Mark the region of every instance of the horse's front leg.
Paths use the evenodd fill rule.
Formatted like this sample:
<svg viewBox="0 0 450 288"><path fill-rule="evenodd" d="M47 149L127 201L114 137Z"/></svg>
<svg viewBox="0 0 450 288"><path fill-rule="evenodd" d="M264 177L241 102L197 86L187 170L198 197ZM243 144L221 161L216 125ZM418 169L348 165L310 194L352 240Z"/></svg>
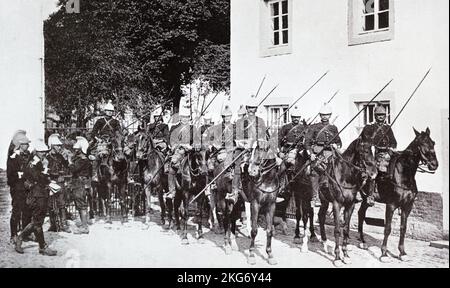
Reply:
<svg viewBox="0 0 450 288"><path fill-rule="evenodd" d="M383 242L381 248L382 256L381 254L380 261L383 262L389 262L392 260L388 257L387 252L387 248L388 238L391 232L391 229L393 214L396 208L393 204L386 204L385 218L385 222L384 237Z"/></svg>
<svg viewBox="0 0 450 288"><path fill-rule="evenodd" d="M362 249L367 250L368 248L367 244L366 243L363 231L363 228L366 215L366 212L369 207L369 205L367 202L367 200L364 200L361 204L361 205L358 211L358 230L360 243L359 246Z"/></svg>
<svg viewBox="0 0 450 288"><path fill-rule="evenodd" d="M251 203L251 243L249 251L248 264L252 265L256 264L255 249L255 239L257 235L258 230L257 232L258 227L257 225L259 210L259 205L256 200L252 200Z"/></svg>
<svg viewBox="0 0 450 288"><path fill-rule="evenodd" d="M300 231L300 222L302 218L302 203L303 201L301 200L299 195L296 194L299 192L294 192L294 198L296 209L296 223L295 230L294 243L297 244L301 244Z"/></svg>
<svg viewBox="0 0 450 288"><path fill-rule="evenodd" d="M184 217L183 225L182 240L182 244L185 245L189 244L188 238L187 235L188 224L189 216L189 193L186 191L184 191L183 194L184 198L183 196Z"/></svg>
<svg viewBox="0 0 450 288"><path fill-rule="evenodd" d="M220 207L220 211L223 216L224 237L224 246L225 254L229 256L232 252L231 246L230 229L230 215L228 207L229 207L229 203L228 205L225 200L223 200L219 202Z"/></svg>
<svg viewBox="0 0 450 288"><path fill-rule="evenodd" d="M106 219L106 223L108 224L112 224L111 214L112 198L112 192L113 188L111 183L109 180L106 185L106 197L105 201Z"/></svg>
<svg viewBox="0 0 450 288"><path fill-rule="evenodd" d="M157 189L158 199L160 206L161 211L160 216L161 217L160 222L163 227L165 225L166 207L166 206L164 202L163 192L162 185L158 185Z"/></svg>
<svg viewBox="0 0 450 288"><path fill-rule="evenodd" d="M197 228L199 229L197 231L198 235L198 239L200 243L204 243L203 230L202 232L203 218L203 213L204 203L205 197L201 196L199 200L199 211L200 209L199 215L199 219L200 217L198 224Z"/></svg>
<svg viewBox="0 0 450 288"><path fill-rule="evenodd" d="M342 249L344 255L343 262L346 264L351 264L351 261L349 256L347 247L349 238L350 226L350 222L353 211L355 206L354 202L351 203L346 205L344 211L344 217L345 225L343 231L343 237L344 235Z"/></svg>
<svg viewBox="0 0 450 288"><path fill-rule="evenodd" d="M125 187L122 182L118 184L118 189L120 197L121 214L122 218L122 223L124 223L128 221L128 217L127 200L127 195Z"/></svg>
<svg viewBox="0 0 450 288"><path fill-rule="evenodd" d="M275 212L276 204L274 203L270 205L266 214L267 231L266 232L267 239L266 246L266 252L268 256L268 263L271 265L276 265L277 261L274 256L272 252L271 241L272 243L273 231L273 220Z"/></svg>
<svg viewBox="0 0 450 288"><path fill-rule="evenodd" d="M310 224L309 222L310 228L309 226L310 234L310 241L313 242L317 242L319 241L315 233L314 224L314 209L308 205L308 203L306 200L304 204L307 207L309 219Z"/></svg>
<svg viewBox="0 0 450 288"><path fill-rule="evenodd" d="M329 202L326 202L322 201L321 206L318 213L319 224L321 236L321 239L326 245L327 239L325 227L325 223L327 211L329 206Z"/></svg>
<svg viewBox="0 0 450 288"><path fill-rule="evenodd" d="M334 248L335 255L335 259L333 263L336 267L340 267L344 264L340 256L340 210L341 208L339 203L335 200L332 204L333 206L334 222L334 226L335 250Z"/></svg>
<svg viewBox="0 0 450 288"><path fill-rule="evenodd" d="M402 261L408 261L410 260L407 255L405 251L404 244L405 236L407 228L407 220L412 208L412 200L411 203L409 203L403 207L401 209L401 214L400 235L398 250L400 251L399 258Z"/></svg>

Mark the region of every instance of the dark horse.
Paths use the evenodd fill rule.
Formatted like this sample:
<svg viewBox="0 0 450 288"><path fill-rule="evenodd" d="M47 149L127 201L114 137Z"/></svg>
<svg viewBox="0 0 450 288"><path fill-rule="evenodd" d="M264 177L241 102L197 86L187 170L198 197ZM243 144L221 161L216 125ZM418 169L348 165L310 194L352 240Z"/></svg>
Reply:
<svg viewBox="0 0 450 288"><path fill-rule="evenodd" d="M356 194L366 185L368 179L374 179L377 175L377 171L373 147L371 144L362 141L358 138L352 142L342 155L337 151L333 151L333 156L330 157L329 163L324 173L328 179L326 186L321 186L320 191L321 207L318 214L322 241L327 242L325 227L325 219L329 203L332 203L334 217L335 259L332 263L336 266L340 266L351 263L348 253L347 246L349 238L350 222L351 216L354 210ZM344 258L340 258L340 209L344 207L344 223L343 233L344 235L342 247Z"/></svg>
<svg viewBox="0 0 450 288"><path fill-rule="evenodd" d="M159 202L161 210L161 225L165 225L166 205L163 196L164 191L168 191L168 178L164 171L165 157L163 153L155 147L153 140L150 136L143 135L139 137L137 143L137 154L139 170L143 181L142 184L144 188L147 201L146 204L146 210L147 217L146 221L149 221L149 216L148 214L151 210L151 195L154 194L158 195ZM171 214L169 214L169 228L172 220Z"/></svg>
<svg viewBox="0 0 450 288"><path fill-rule="evenodd" d="M404 247L404 242L407 225L407 220L418 192L415 176L417 171L426 171L420 167L423 163L431 171L435 171L438 167L438 163L434 149L435 143L430 137L430 130L428 127L425 132L419 132L414 129L416 137L405 150L394 154L390 161L388 175L379 174L375 181L377 189L373 194L375 201L386 204L384 238L381 249L382 253L380 261L385 262L390 260L387 254L387 242L390 234L393 214L396 209L400 208L401 213L400 236L398 248L400 252L399 258L404 261L408 260ZM358 231L360 234L361 247L367 249L363 231L363 224L368 207L369 207L365 198L358 212Z"/></svg>
<svg viewBox="0 0 450 288"><path fill-rule="evenodd" d="M227 255L231 254L232 250L238 251L238 247L236 241L236 222L239 217L239 213L240 211L238 203L234 204L232 201L226 200L226 194L231 193L232 191L232 182L234 174L234 169L231 164L233 155L232 151L226 152L223 147L214 153L223 155L224 157L217 156L221 161L216 160L213 172L213 176L215 177L221 173L226 168L227 168L226 172L216 180L215 201L218 208L218 213L220 217L220 221L223 223L224 233L224 250Z"/></svg>
<svg viewBox="0 0 450 288"><path fill-rule="evenodd" d="M308 250L308 237L306 232L308 221L309 220L310 241L314 242L318 241L317 237L314 230L314 211L310 204L313 196L313 190L308 172L304 165L307 165L308 157L307 153L305 149L300 149L296 155L294 167L288 167L289 190L293 193L296 210L296 221L294 243L298 244L302 244L301 251L306 253ZM303 220L303 242L300 236L300 221Z"/></svg>
<svg viewBox="0 0 450 288"><path fill-rule="evenodd" d="M175 221L177 230L181 230L179 213L181 204L183 204L183 215L184 222L182 236L182 244L189 244L187 236L187 223L189 219L189 204L190 198L198 195L206 185L207 179L207 173L206 166L202 152L197 149L193 149L186 152L186 154L180 165L180 173L177 173L177 189L173 204L174 208ZM206 198L204 193L197 198L197 206L199 213L199 218L197 232L197 236L200 241L203 241L202 223L204 206ZM169 212L171 209L171 204L169 207Z"/></svg>
<svg viewBox="0 0 450 288"><path fill-rule="evenodd" d="M128 175L128 164L122 148L122 141L118 141L116 145L111 145L111 143L106 140L104 141L99 141L96 146L98 164L97 165L98 184L97 185L99 201L103 204L101 205L106 211L107 223L112 223L111 214L113 196L118 197L121 211L122 222L126 222L128 217L127 202L127 195L126 186ZM117 188L115 195L114 193L114 188Z"/></svg>
<svg viewBox="0 0 450 288"><path fill-rule="evenodd" d="M280 189L281 183L278 173L279 171L276 159L267 159L267 150L259 147L256 141L254 146L251 150L251 154L248 167L248 189L244 188L244 192L251 205L251 240L250 253L248 259L248 263L252 265L256 264L255 249L255 239L257 235L258 219L260 213L264 213L266 222L266 230L267 236L266 251L268 255L268 263L272 265L278 264L272 252L271 243L273 235L273 219L275 211L277 194Z"/></svg>

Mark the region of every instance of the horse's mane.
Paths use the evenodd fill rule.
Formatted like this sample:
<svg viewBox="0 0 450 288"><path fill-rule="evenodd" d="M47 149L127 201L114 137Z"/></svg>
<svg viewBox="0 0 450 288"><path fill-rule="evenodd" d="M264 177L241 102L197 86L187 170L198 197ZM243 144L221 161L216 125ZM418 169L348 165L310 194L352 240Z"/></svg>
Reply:
<svg viewBox="0 0 450 288"><path fill-rule="evenodd" d="M357 151L357 147L361 140L361 138L358 138L356 139L350 143L350 144L347 148L342 154L342 156L346 159L352 159L356 153Z"/></svg>

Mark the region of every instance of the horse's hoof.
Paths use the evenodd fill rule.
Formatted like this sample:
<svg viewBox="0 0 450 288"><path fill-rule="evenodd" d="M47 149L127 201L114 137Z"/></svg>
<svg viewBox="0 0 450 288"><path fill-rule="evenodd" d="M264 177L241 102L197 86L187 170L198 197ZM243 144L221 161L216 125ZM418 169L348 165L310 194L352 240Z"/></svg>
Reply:
<svg viewBox="0 0 450 288"><path fill-rule="evenodd" d="M351 264L352 262L350 258L348 257L344 257L343 259L343 263L347 264Z"/></svg>
<svg viewBox="0 0 450 288"><path fill-rule="evenodd" d="M313 243L319 243L320 242L318 238L315 236L311 236L309 241Z"/></svg>
<svg viewBox="0 0 450 288"><path fill-rule="evenodd" d="M411 257L410 257L407 255L400 255L399 258L402 262L410 262L412 260Z"/></svg>
<svg viewBox="0 0 450 288"><path fill-rule="evenodd" d="M189 243L188 239L182 239L181 244L184 245L188 245Z"/></svg>
<svg viewBox="0 0 450 288"><path fill-rule="evenodd" d="M278 263L276 259L274 258L268 258L268 263L271 265L277 265Z"/></svg>
<svg viewBox="0 0 450 288"><path fill-rule="evenodd" d="M333 263L334 266L340 268L338 267L342 267L344 266L344 262L340 259L336 260L334 260Z"/></svg>
<svg viewBox="0 0 450 288"><path fill-rule="evenodd" d="M256 257L254 256L249 256L247 261L249 265L255 265L256 263Z"/></svg>
<svg viewBox="0 0 450 288"><path fill-rule="evenodd" d="M233 241L232 239L231 243L231 247L233 251L239 251L239 248L235 240Z"/></svg>
<svg viewBox="0 0 450 288"><path fill-rule="evenodd" d="M296 244L301 244L302 242L300 237L294 237L293 243Z"/></svg>
<svg viewBox="0 0 450 288"><path fill-rule="evenodd" d="M307 244L303 244L305 245L302 245L301 250L302 253L308 253L309 251Z"/></svg>
<svg viewBox="0 0 450 288"><path fill-rule="evenodd" d="M381 256L379 260L381 261L379 262L386 263L391 263L392 261L392 259L390 257L386 256Z"/></svg>
<svg viewBox="0 0 450 288"><path fill-rule="evenodd" d="M227 255L231 255L232 254L232 250L230 246L228 245L224 247L225 253Z"/></svg>
<svg viewBox="0 0 450 288"><path fill-rule="evenodd" d="M358 247L361 249L366 250L368 250L368 245L365 243L361 243L363 242L359 243Z"/></svg>
<svg viewBox="0 0 450 288"><path fill-rule="evenodd" d="M201 244L205 244L205 239L203 238L198 238L198 243Z"/></svg>

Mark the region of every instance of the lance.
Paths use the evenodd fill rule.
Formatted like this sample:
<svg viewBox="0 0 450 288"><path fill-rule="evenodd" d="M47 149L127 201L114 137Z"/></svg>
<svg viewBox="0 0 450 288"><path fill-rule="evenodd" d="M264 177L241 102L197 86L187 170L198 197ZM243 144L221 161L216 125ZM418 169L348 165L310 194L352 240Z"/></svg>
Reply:
<svg viewBox="0 0 450 288"><path fill-rule="evenodd" d="M262 87L264 82L265 82L266 76L265 74L260 84L256 94L255 95L256 98L258 96L260 91Z"/></svg>
<svg viewBox="0 0 450 288"><path fill-rule="evenodd" d="M246 153L247 153L247 150L244 150L228 165L216 176L202 189L202 191L197 194L189 203L189 205L193 203L200 195L204 193L209 186L213 183L221 176L226 172L228 168L232 166L236 161Z"/></svg>
<svg viewBox="0 0 450 288"><path fill-rule="evenodd" d="M307 93L329 73L329 71L327 71L310 87L290 106L289 106L287 110L286 110L281 114L277 120L277 121L283 117L291 108L295 106L295 104L301 100Z"/></svg>
<svg viewBox="0 0 450 288"><path fill-rule="evenodd" d="M331 103L331 102L339 92L341 90L337 90L330 99L326 102L327 104ZM314 118L310 121L306 121L310 124L307 125L311 125L320 114L321 113L317 113Z"/></svg>
<svg viewBox="0 0 450 288"><path fill-rule="evenodd" d="M262 104L274 91L278 88L279 84L277 84L265 97L261 100L257 107L258 109L261 104L262 106Z"/></svg>
<svg viewBox="0 0 450 288"><path fill-rule="evenodd" d="M393 80L392 78L373 98L369 101L367 105L366 105L344 126L328 143L332 143L358 116L372 103L373 103L376 98L387 88ZM289 185L292 181L301 174L311 162L309 158L304 165L302 167L294 176L289 182L285 184L285 187ZM318 155L322 154L324 150L325 149L321 149L317 154Z"/></svg>

